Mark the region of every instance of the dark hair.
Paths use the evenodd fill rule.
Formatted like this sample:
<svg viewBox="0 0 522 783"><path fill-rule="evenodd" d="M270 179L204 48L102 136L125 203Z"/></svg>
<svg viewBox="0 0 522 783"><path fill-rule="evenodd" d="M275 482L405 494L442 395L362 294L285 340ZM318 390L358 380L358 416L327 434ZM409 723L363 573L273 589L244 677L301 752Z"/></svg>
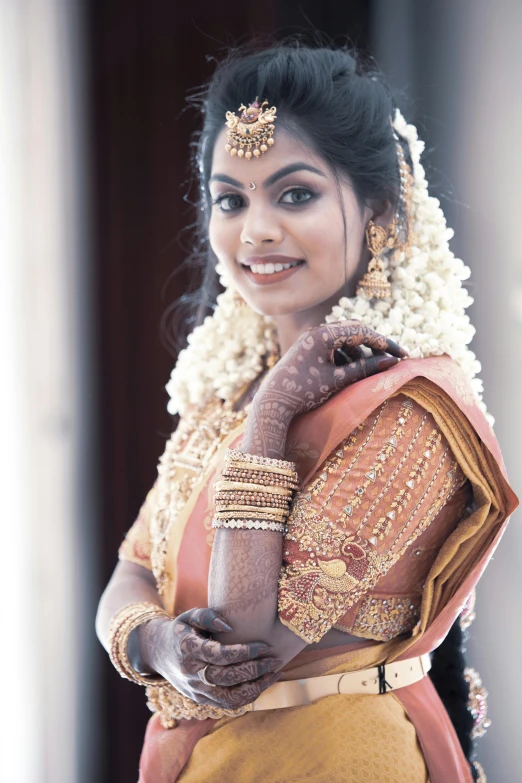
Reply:
<svg viewBox="0 0 522 783"><path fill-rule="evenodd" d="M187 100L201 111L204 119L202 128L193 138L193 170L199 186L196 223L189 227L195 242L185 263L193 270L199 269L200 279L193 283L196 290L176 303L175 308L192 311L185 323L190 329L202 321L214 305L220 289L215 269L216 260L207 240L211 205L208 188L214 146L219 133L223 130L226 111L236 111L241 104L266 99L277 108L277 128L284 127L319 154L328 164L336 181L339 199L343 208L340 180L343 175L348 175L360 206L375 200L389 200L395 208L399 201L399 175L396 144L390 123L394 115L395 103L390 90L374 62L345 47L340 48L305 45L295 37L253 53L251 45L230 51L224 60L219 63L210 81ZM410 161L408 144L401 139L406 160Z"/></svg>
<svg viewBox="0 0 522 783"><path fill-rule="evenodd" d="M226 111L236 111L242 103L267 100L277 107L277 128L285 127L313 148L327 163L335 176L341 201L340 176L348 175L359 203L363 205L373 200L388 199L395 207L399 202L399 177L396 142L390 125L396 106L392 92L372 59L365 59L351 48L304 44L298 39L290 39L255 52L252 45L233 50L217 67L209 83L188 99L190 103L200 109L204 118L202 130L195 135L193 143L193 168L199 187L196 223L190 227L196 239L186 263L204 270L195 292L184 296L177 304L197 310L185 322L191 330L213 307L220 289L215 269L216 260L208 242L208 224L210 213L208 186L215 142L224 125ZM451 718L467 758L471 760L472 751L471 730L474 721L467 707L469 688L463 676L462 635L457 621L444 641L433 655L431 677ZM401 139L405 158L411 164L408 143Z"/></svg>

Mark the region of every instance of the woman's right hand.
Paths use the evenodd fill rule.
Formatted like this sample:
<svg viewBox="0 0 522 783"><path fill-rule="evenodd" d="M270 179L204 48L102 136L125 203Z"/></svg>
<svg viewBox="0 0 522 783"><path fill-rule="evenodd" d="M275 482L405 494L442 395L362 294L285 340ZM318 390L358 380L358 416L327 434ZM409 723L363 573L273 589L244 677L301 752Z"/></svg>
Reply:
<svg viewBox="0 0 522 783"><path fill-rule="evenodd" d="M281 675L273 670L282 665L281 661L266 656L273 649L261 642L242 644L223 645L211 638L211 633L232 631L231 627L212 610L207 608L197 608L188 611L173 619L155 618L140 626L140 644L142 660L153 671L157 672L170 682L179 692L200 704L210 705L226 709L237 709L251 703ZM206 685L197 674L205 668L205 678L214 686Z"/></svg>
<svg viewBox="0 0 522 783"><path fill-rule="evenodd" d="M262 456L280 459L284 457L287 433L291 422L294 418L323 404L334 394L347 386L392 367L408 355L399 345L356 320L346 320L312 327L303 332L269 373L254 396L251 410L248 416L242 446L244 451ZM371 349L373 355L365 357L362 346ZM339 351L344 362L339 366L337 359Z"/></svg>

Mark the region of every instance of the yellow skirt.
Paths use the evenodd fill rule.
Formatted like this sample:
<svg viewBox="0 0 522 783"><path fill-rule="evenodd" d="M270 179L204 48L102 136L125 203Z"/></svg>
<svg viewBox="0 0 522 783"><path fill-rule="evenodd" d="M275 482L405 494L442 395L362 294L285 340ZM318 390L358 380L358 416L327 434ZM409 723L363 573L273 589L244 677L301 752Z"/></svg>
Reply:
<svg viewBox="0 0 522 783"><path fill-rule="evenodd" d="M249 713L238 718L228 718L218 721L211 732L199 741L179 779L179 783L294 783L429 783L427 770L414 727L401 704L391 693L380 695L333 695L308 706Z"/></svg>

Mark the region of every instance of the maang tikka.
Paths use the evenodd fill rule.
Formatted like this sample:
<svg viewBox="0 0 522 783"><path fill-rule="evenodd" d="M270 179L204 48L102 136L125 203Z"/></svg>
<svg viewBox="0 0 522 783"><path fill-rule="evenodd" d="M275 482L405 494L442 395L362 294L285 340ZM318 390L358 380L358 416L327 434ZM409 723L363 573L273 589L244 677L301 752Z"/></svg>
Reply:
<svg viewBox="0 0 522 783"><path fill-rule="evenodd" d="M253 157L257 157L266 152L274 143L273 133L275 128L274 121L276 117L276 106L264 109L265 106L269 106L268 101L264 101L260 106L257 99L247 107L242 104L238 110L243 113L238 117L234 112L226 111L227 141L225 148L232 156L244 157L249 160Z"/></svg>
<svg viewBox="0 0 522 783"><path fill-rule="evenodd" d="M391 286L386 274L381 254L389 250L403 250L410 244L412 239L408 221L411 204L411 197L413 186L413 177L405 158L398 136L394 132L394 137L396 141L400 182L400 188L399 203L396 214L391 224L384 228L375 224L373 220L369 221L366 230L366 242L372 256L366 273L360 281L356 291L357 295L365 294L368 298L383 299L391 296Z"/></svg>

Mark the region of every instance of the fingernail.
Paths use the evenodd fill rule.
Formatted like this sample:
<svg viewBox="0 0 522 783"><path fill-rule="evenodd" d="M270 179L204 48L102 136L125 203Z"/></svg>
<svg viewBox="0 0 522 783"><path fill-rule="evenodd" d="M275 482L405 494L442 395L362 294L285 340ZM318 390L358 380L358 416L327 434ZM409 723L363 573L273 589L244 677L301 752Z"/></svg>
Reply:
<svg viewBox="0 0 522 783"><path fill-rule="evenodd" d="M273 659L270 664L270 666L271 670L275 670L282 667L284 665L284 661L280 659Z"/></svg>
<svg viewBox="0 0 522 783"><path fill-rule="evenodd" d="M380 370L384 370L390 368L398 363L398 359L394 357L386 357L379 360L376 367Z"/></svg>
<svg viewBox="0 0 522 783"><path fill-rule="evenodd" d="M215 629L221 631L225 632L229 632L232 631L232 627L220 618L216 617L213 621L212 624Z"/></svg>
<svg viewBox="0 0 522 783"><path fill-rule="evenodd" d="M273 647L265 645L260 645L256 650L256 655L258 656L265 655L273 651Z"/></svg>

